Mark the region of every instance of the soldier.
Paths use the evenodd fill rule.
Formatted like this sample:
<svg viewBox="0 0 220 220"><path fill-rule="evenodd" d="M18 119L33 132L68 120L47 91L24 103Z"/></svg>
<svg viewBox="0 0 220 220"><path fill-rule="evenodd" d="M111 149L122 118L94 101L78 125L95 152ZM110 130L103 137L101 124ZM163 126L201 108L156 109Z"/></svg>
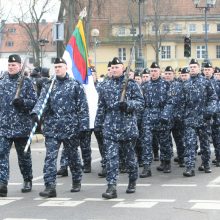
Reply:
<svg viewBox="0 0 220 220"><path fill-rule="evenodd" d="M8 61L8 72L6 72L4 78L0 82L0 126L0 197L4 197L7 196L7 188L9 177L9 154L13 141L15 146L18 157L18 162L21 173L23 177L24 183L23 187L21 190L23 193L32 191L32 166L31 153L30 148L26 154L24 153L24 149L30 133L32 125L31 118L29 114L36 102L37 96L34 90L30 79L25 77L21 90L20 97L14 99L17 89L18 82L21 78L21 59L19 55L14 54L9 56Z"/></svg>
<svg viewBox="0 0 220 220"><path fill-rule="evenodd" d="M170 134L170 124L165 124L160 120L162 112L167 100L169 87L169 83L161 79L160 74L160 69L159 65L155 62L153 62L150 67L151 81L147 82L142 85L142 89L145 100L145 107L143 115L142 123L143 135L142 141L143 153L143 161L144 167L142 172L140 175L141 178L151 177L151 165L153 157L152 154L152 143L153 135L157 136L160 146L160 156L161 164L157 168L158 171L162 171L165 173L171 173L171 168L172 146Z"/></svg>
<svg viewBox="0 0 220 220"><path fill-rule="evenodd" d="M209 131L208 127L209 121L216 110L217 96L211 82L202 77L200 73L200 65L196 59L192 59L189 64L190 72L190 79L184 83L183 90L181 97L183 103L184 113L184 117L185 135L184 133L185 141L185 161L186 169L183 173L184 176L189 177L195 176L195 154L197 139L197 134L199 138L201 153L201 157L204 168L205 173L211 173L210 162L210 154Z"/></svg>
<svg viewBox="0 0 220 220"><path fill-rule="evenodd" d="M150 80L150 72L148 68L145 68L142 73L142 81L143 83Z"/></svg>
<svg viewBox="0 0 220 220"><path fill-rule="evenodd" d="M44 168L44 176L45 190L39 193L40 196L45 197L56 197L56 179L57 169L56 165L59 148L62 142L68 156L68 162L72 175L72 187L71 192L79 192L81 188L82 169L81 164L81 160L78 152L79 140L79 135L85 131L87 131L89 127L89 123L88 106L85 94L82 86L78 81L71 79L67 73L67 65L65 60L61 58L56 58L54 64L56 77L55 82L53 87L44 112L43 133L45 137L46 153ZM31 115L34 122L38 122L38 115L46 96L50 85L49 83L43 88L37 103L34 108Z"/></svg>
<svg viewBox="0 0 220 220"><path fill-rule="evenodd" d="M129 184L126 193L134 193L136 188L136 181L138 177L138 169L136 160L134 147L138 133L136 113L135 112L143 108L144 102L141 92L137 84L131 79L129 79L126 90L125 101L120 101L124 80L125 77L123 73L124 67L122 62L116 57L112 61L111 67L112 69L112 80L110 80L105 84L105 88L100 95L95 123L95 130L103 128L104 144L106 148L107 167L107 175L106 179L108 183L108 187L105 193L102 194L102 197L108 199L117 198L117 192L116 187L119 170L119 148L122 147L124 148L126 163L129 175Z"/></svg>

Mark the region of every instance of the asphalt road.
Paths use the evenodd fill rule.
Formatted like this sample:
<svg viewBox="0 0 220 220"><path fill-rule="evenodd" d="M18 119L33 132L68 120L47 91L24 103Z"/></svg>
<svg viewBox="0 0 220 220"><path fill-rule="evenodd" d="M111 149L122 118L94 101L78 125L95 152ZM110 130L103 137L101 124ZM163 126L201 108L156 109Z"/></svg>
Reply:
<svg viewBox="0 0 220 220"><path fill-rule="evenodd" d="M157 171L156 167L160 162L154 162L152 168L152 177L138 180L137 190L135 194L125 194L128 181L127 174L120 174L117 190L118 192L118 199L106 200L102 199L101 195L106 189L106 180L97 176L100 169L100 157L94 136L92 142L92 173L83 175L82 188L79 193L70 193L71 185L71 178L70 176L57 179L57 198L45 199L39 197L39 192L44 189L43 178L42 174L45 152L44 142L40 139L32 145L33 169L34 173L33 186L32 192L24 194L20 192L22 185L22 179L17 162L17 156L14 149L11 150L10 159L10 179L8 189L8 197L4 198L0 197L0 220L87 220L132 220L136 219L153 220L185 220L189 219L198 220L216 220L220 218L220 169L212 165L212 174L205 174L204 172L196 171L196 176L191 178L183 177L182 173L185 168L179 168L176 163L172 162L172 173L166 174ZM197 169L200 164L200 156L197 159Z"/></svg>

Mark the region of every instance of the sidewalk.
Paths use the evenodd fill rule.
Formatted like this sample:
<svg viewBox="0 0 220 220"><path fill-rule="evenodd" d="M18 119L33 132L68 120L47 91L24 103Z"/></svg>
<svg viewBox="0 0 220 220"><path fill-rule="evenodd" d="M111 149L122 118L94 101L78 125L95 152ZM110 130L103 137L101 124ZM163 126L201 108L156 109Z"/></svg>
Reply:
<svg viewBox="0 0 220 220"><path fill-rule="evenodd" d="M44 136L41 134L35 134L32 139L32 143L43 142L44 140Z"/></svg>

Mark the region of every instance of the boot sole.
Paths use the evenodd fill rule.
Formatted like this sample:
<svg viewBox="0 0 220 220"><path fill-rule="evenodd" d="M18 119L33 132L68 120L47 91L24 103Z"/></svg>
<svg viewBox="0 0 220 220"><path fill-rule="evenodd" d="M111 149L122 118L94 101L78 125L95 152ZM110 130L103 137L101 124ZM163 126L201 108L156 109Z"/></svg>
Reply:
<svg viewBox="0 0 220 220"><path fill-rule="evenodd" d="M0 197L7 197L7 193L0 193Z"/></svg>
<svg viewBox="0 0 220 220"><path fill-rule="evenodd" d="M50 198L57 197L57 195L45 195L39 194L39 196L46 198Z"/></svg>
<svg viewBox="0 0 220 220"><path fill-rule="evenodd" d="M117 198L117 195L113 195L113 196L105 194L102 194L102 198L108 199L112 199Z"/></svg>
<svg viewBox="0 0 220 220"><path fill-rule="evenodd" d="M23 193L27 193L32 191L32 189L27 189L29 190L25 189L21 189L22 194Z"/></svg>

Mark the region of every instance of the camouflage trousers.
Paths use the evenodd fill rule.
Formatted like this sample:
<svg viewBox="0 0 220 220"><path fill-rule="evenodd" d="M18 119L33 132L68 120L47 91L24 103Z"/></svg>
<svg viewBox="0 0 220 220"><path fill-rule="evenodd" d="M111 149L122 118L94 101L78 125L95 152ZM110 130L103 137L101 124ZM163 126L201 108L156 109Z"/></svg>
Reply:
<svg viewBox="0 0 220 220"><path fill-rule="evenodd" d="M218 161L220 161L220 125L212 125L212 134L213 144L215 151L215 156Z"/></svg>
<svg viewBox="0 0 220 220"><path fill-rule="evenodd" d="M66 153L67 157L68 165L70 168L72 175L72 180L76 182L80 182L82 177L82 172L81 161L80 156L78 151L79 139L75 137L69 138L71 139L66 139L62 140L50 137L45 137L46 153L45 161L43 170L44 174L44 178L45 186L54 186L56 185L57 165L57 159L58 153L61 143L63 143L64 149Z"/></svg>
<svg viewBox="0 0 220 220"><path fill-rule="evenodd" d="M104 146L104 142L103 135L102 131L94 131L95 136L98 144L100 154L102 159L101 160L101 165L104 169L106 166L106 151Z"/></svg>
<svg viewBox="0 0 220 220"><path fill-rule="evenodd" d="M202 163L207 166L210 162L210 157L211 153L209 139L209 134L208 130L210 130L205 126L199 128L195 128L187 126L184 130L185 154L185 159L184 157L186 167L189 168L194 169L195 167L196 148L197 144L197 135L198 135L200 143L200 147Z"/></svg>
<svg viewBox="0 0 220 220"><path fill-rule="evenodd" d="M33 177L32 172L32 165L31 152L30 147L27 153L24 153L24 151L28 138L8 138L0 136L0 183L7 184L8 184L9 176L9 156L11 147L14 141L15 148L18 156L18 162L21 174L22 174L24 181L31 181Z"/></svg>
<svg viewBox="0 0 220 220"><path fill-rule="evenodd" d="M131 141L116 141L105 139L104 138L104 143L106 147L106 153L107 165L106 163L107 175L106 179L109 185L110 184L116 184L117 182L119 171L119 148L122 147L125 154L125 156L126 164L129 176L129 180L137 180L138 176L138 170L137 163L135 155L135 151L134 149L136 140Z"/></svg>

